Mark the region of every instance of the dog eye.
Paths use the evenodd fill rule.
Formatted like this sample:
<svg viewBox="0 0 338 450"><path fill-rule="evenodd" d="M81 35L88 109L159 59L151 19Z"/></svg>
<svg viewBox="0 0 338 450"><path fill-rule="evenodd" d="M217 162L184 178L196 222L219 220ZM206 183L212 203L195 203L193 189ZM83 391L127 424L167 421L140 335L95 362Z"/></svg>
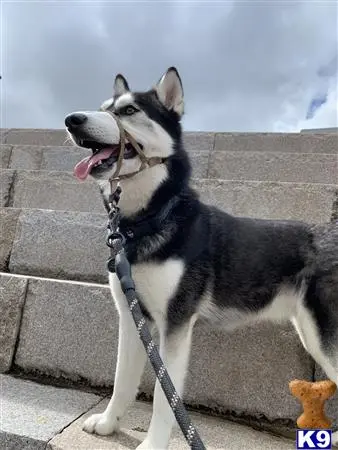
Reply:
<svg viewBox="0 0 338 450"><path fill-rule="evenodd" d="M130 105L125 107L124 112L127 115L131 115L138 111L137 110L134 106Z"/></svg>

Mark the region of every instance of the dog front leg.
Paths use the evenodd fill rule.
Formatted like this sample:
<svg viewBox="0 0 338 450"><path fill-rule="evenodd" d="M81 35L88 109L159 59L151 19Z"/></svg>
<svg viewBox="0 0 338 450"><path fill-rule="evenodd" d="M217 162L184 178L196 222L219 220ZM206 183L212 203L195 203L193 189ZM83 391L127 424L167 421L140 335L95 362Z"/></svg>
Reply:
<svg viewBox="0 0 338 450"><path fill-rule="evenodd" d="M83 429L90 433L96 433L100 435L108 435L118 430L120 420L124 415L130 405L135 399L146 362L146 352L140 340L132 317L127 305L126 301L123 297L119 308L120 319L119 322L119 333L118 352L113 394L109 403L105 411L101 414L95 414L91 416L84 422Z"/></svg>
<svg viewBox="0 0 338 450"><path fill-rule="evenodd" d="M160 331L160 353L167 370L180 397L183 391L186 371L188 366L191 343L192 332L195 321L193 317L188 324L184 325L181 329L166 335ZM175 421L175 417L162 390L160 383L156 381L153 406L153 413L146 439L137 448L137 450L162 450L167 449L173 425Z"/></svg>

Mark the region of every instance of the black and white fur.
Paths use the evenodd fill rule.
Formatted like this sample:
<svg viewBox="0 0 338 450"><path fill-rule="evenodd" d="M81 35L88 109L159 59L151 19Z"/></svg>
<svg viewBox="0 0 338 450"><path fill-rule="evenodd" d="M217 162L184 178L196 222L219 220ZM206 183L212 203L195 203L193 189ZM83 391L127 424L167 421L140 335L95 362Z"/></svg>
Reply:
<svg viewBox="0 0 338 450"><path fill-rule="evenodd" d="M84 137L101 144L118 144L119 132L113 117L105 111L109 109L117 113L126 130L141 144L147 156L159 156L167 158L165 162L143 171L131 178L121 180L122 194L120 205L123 218L131 224L139 217L146 217L148 211L160 211L175 195L178 200L161 230L153 235L145 236L127 245L127 251L132 267L132 274L143 305L160 336L160 352L178 392L183 392L185 374L188 364L193 326L198 318L230 330L247 323L265 320L292 322L305 348L324 370L329 378L338 384L338 227L333 224L314 226L298 222L259 220L232 216L214 207L203 204L189 185L190 169L189 157L183 147L180 120L183 113L183 91L180 78L175 68L169 68L154 88L146 92L131 92L125 78L120 75L116 76L113 97L105 102L98 112L82 112L87 118L80 126L68 128L75 143L81 145ZM87 419L83 427L87 432L107 435L118 429L119 421L135 398L146 361L146 355L138 336L116 276L110 273L109 282L120 318L117 364L113 395L106 410ZM158 383L156 383L152 418L146 439L137 449L167 449L174 417ZM90 174L97 180L106 202L109 191L109 178L115 170L115 163L110 167L103 167ZM121 174L132 173L140 167L140 158L124 159ZM338 443L338 431L333 440Z"/></svg>

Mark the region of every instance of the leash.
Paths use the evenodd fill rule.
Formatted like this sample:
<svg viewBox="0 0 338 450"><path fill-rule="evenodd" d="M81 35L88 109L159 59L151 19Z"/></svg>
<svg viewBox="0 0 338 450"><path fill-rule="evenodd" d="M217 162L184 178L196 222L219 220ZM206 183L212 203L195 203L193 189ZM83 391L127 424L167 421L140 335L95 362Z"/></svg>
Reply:
<svg viewBox="0 0 338 450"><path fill-rule="evenodd" d="M108 271L116 274L120 282L121 288L125 296L139 335L158 380L185 438L191 449L196 450L206 450L196 428L192 423L184 405L179 395L176 390L161 358L157 347L153 340L140 306L131 272L131 267L125 252L126 238L119 228L121 216L118 205L122 191L121 187L118 184L115 190L113 188L113 183L124 178L129 178L147 168L164 162L164 158L156 157L148 158L141 149L139 145L133 137L126 131L118 117L112 111L105 111L110 113L115 120L120 130L120 150L117 162L117 166L113 176L109 179L111 190L109 198L108 229L108 234L106 243L111 250L111 256L107 262ZM130 142L137 152L141 160L141 165L138 171L124 175L119 175L123 160L126 138ZM168 205L162 213L164 218L168 212Z"/></svg>
<svg viewBox="0 0 338 450"><path fill-rule="evenodd" d="M132 277L130 264L126 256L124 247L126 242L125 236L119 231L120 213L118 206L119 199L122 191L119 185L110 197L110 206L108 226L108 234L106 242L111 249L111 256L107 262L108 272L115 273L119 279L122 290L126 298L140 338L144 346L153 369L179 425L191 449L196 450L205 450L205 447L195 427L192 423L181 399L174 386L161 358L157 347L152 338L144 317L142 313L135 289L135 285Z"/></svg>

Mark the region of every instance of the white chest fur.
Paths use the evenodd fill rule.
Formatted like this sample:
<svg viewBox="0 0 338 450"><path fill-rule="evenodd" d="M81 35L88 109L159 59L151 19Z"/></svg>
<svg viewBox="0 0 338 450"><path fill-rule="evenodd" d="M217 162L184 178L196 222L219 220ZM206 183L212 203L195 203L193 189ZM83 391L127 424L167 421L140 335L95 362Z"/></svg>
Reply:
<svg viewBox="0 0 338 450"><path fill-rule="evenodd" d="M144 304L147 309L157 323L165 319L169 300L175 295L180 281L184 271L184 264L182 260L176 259L170 259L160 263L143 263L132 265L132 274L136 287L137 291L141 297ZM127 306L127 302L121 290L119 280L115 274L109 274L109 280L111 289L117 308L121 311Z"/></svg>

